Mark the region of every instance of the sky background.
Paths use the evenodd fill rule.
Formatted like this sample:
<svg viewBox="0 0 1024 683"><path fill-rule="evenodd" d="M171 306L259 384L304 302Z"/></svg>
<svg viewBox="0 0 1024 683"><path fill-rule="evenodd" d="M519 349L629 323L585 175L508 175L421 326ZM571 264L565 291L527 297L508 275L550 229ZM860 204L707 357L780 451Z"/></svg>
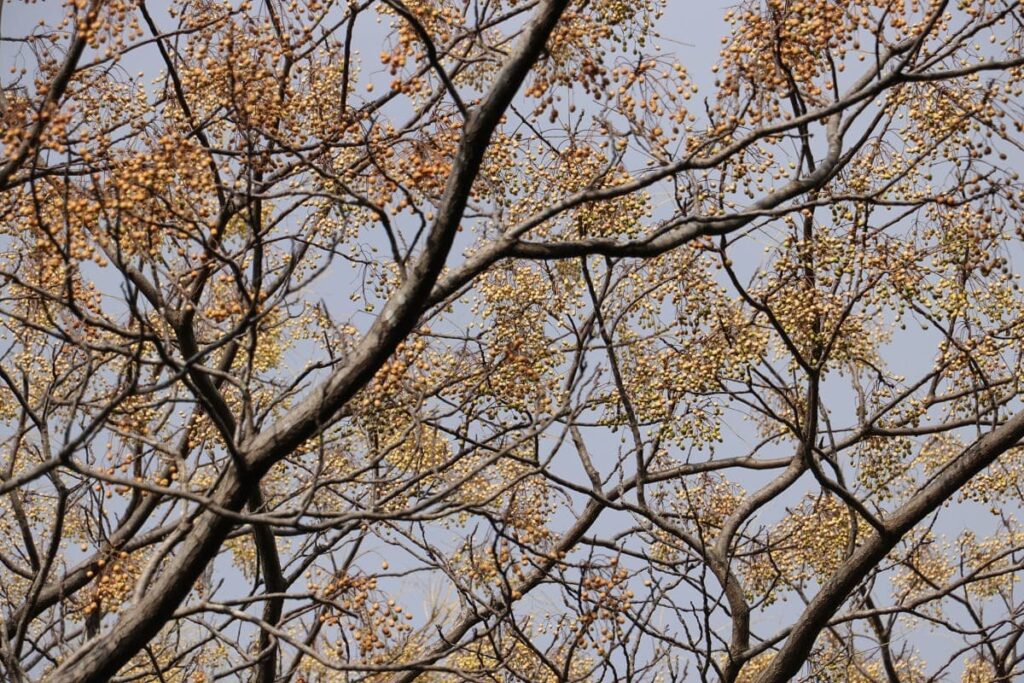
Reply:
<svg viewBox="0 0 1024 683"><path fill-rule="evenodd" d="M711 67L717 61L722 37L729 29L721 17L731 5L699 0L669 0L660 28L661 37L655 40L655 51L672 52L685 65L700 88L700 97L713 95L714 80ZM886 349L888 362L911 376L931 366L934 338L921 329L910 329ZM60 10L56 2L25 3L8 1L4 3L0 36L19 36L38 21L51 21ZM946 515L938 531L954 535L965 527L979 529L979 535L992 526L994 517L975 506L965 505L956 517ZM391 583L402 602L422 614L427 609L422 597L437 592L437 586L416 578L397 578ZM363 302L332 296L340 287L329 279L316 284L315 294L330 301L339 318L350 315L366 324L371 319L359 313ZM356 49L369 55L376 54L386 35L386 26L372 21L362 21L356 34ZM24 57L19 43L6 40L0 43L0 84L10 84L12 77L8 69L32 66ZM162 71L162 65L154 49L137 50L125 67L145 73L147 82ZM907 635L921 650L922 656L947 654L952 641L945 642L946 636L923 632ZM366 566L372 566L387 558L399 572L404 560L385 545L370 546L364 552ZM754 619L754 630L774 631L777 621L795 613L791 606L782 605L777 613L758 613ZM737 265L738 270L752 272L759 263L761 245L754 237ZM839 414L853 407L848 393L837 391L830 399L831 408ZM750 427L736 420L727 425L737 442L751 442ZM628 521L620 515L608 514L595 532L611 531ZM390 78L385 70L368 69L361 74L362 82L386 83ZM149 2L149 6L165 29L171 27L164 2ZM300 368L307 360L304 347L298 345L289 352L289 362ZM528 597L527 603L543 611L549 604L542 590ZM605 456L612 460L618 444L617 439L596 445L595 454L602 458L601 447L609 449ZM783 500L794 505L806 490L796 486ZM750 490L763 480L763 475L750 474L749 481L742 481ZM784 507L776 507L774 513L781 517L787 513ZM108 280L113 295L118 283ZM221 561L227 576L232 576L225 561ZM98 273L96 280L102 284L105 276ZM449 541L457 542L457 531Z"/></svg>

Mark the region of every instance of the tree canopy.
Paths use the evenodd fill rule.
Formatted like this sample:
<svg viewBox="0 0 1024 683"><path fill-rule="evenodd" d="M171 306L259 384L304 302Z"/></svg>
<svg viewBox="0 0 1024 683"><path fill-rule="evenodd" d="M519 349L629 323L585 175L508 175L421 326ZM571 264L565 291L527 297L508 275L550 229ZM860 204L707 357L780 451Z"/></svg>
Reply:
<svg viewBox="0 0 1024 683"><path fill-rule="evenodd" d="M1024 4L1011 0L747 0L725 11L718 53L697 55L684 44L707 25L682 20L706 4L649 0L74 0L38 3L2 2L0 212L0 669L6 681L216 681L683 681L1012 681L1024 671L1024 601L1017 583L1024 560L1024 375L1024 296L1021 289Z"/></svg>

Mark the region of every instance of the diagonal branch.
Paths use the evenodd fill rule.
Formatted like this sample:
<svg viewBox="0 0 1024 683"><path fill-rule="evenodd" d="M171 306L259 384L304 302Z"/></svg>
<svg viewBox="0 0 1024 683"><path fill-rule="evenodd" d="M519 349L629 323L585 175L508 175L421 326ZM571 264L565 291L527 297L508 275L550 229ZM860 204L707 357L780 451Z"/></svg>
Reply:
<svg viewBox="0 0 1024 683"><path fill-rule="evenodd" d="M767 668L757 679L757 683L782 683L793 679L807 658L816 639L832 617L867 575L910 530L939 507L975 476L1024 438L1024 411L1021 411L965 449L943 472L918 491L913 497L884 520L885 534L875 533L844 563L822 587L795 624L783 646Z"/></svg>

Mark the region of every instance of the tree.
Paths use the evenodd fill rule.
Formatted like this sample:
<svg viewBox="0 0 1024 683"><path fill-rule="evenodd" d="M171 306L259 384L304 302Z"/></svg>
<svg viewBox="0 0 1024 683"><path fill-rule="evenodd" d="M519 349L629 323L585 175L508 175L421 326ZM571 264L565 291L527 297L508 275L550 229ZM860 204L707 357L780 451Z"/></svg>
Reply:
<svg viewBox="0 0 1024 683"><path fill-rule="evenodd" d="M3 422L0 667L10 681L632 680L837 681L1011 680L1023 670L1024 605L1015 586L1022 561L1024 297L1018 281L1023 193L1018 173L1024 7L1010 0L752 0L728 11L712 92L662 44L687 38L657 0L392 0L132 3L68 2L4 48L15 73L3 82L0 417Z"/></svg>

